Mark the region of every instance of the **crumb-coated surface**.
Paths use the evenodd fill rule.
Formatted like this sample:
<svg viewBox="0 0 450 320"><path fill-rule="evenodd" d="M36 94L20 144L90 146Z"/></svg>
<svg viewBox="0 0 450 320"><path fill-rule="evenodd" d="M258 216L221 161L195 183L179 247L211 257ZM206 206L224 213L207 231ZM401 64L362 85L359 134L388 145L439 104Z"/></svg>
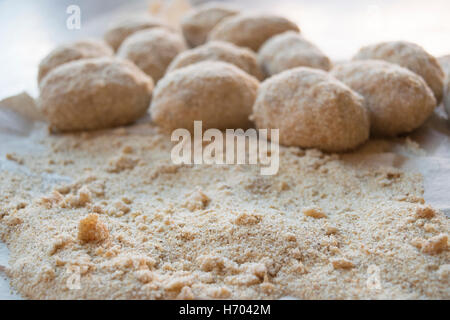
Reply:
<svg viewBox="0 0 450 320"><path fill-rule="evenodd" d="M251 124L249 119L259 84L258 80L230 63L205 61L194 64L168 73L156 86L150 110L152 120L158 125L166 130L170 131L180 128L193 129L194 120L202 120L203 129L214 128L221 129L248 128Z"/></svg>
<svg viewBox="0 0 450 320"><path fill-rule="evenodd" d="M247 47L257 52L264 42L275 35L290 30L298 32L300 31L299 27L294 23L283 17L272 15L242 13L226 18L216 25L209 35L209 40L218 40L227 41L243 47Z"/></svg>
<svg viewBox="0 0 450 320"><path fill-rule="evenodd" d="M331 74L346 84L365 98L365 106L370 110L371 124L371 131L374 135L383 136L395 136L399 134L411 132L421 126L429 117L433 112L436 106L436 101L432 92L421 77L407 69L394 64L378 60L358 60L341 64L337 66L332 70Z"/></svg>
<svg viewBox="0 0 450 320"><path fill-rule="evenodd" d="M141 117L147 112L151 99L153 88L153 81L131 62L117 58L98 58L75 61L65 64L53 70L46 76L41 84L41 90L38 102L40 109L45 116L51 130L56 131L68 131L91 130L118 126L132 123Z"/></svg>
<svg viewBox="0 0 450 320"><path fill-rule="evenodd" d="M279 129L279 143L288 146L312 147L328 151L343 151L355 148L367 140L369 135L369 115L363 104L363 98L344 84L328 74L321 70L304 67L300 67L283 72L264 81L260 86L252 117L258 128L266 128Z"/></svg>

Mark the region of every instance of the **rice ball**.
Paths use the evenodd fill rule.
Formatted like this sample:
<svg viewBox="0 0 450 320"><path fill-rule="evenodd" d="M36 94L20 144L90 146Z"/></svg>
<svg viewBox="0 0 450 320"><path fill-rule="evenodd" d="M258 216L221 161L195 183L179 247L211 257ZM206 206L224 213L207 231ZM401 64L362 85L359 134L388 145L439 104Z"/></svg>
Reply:
<svg viewBox="0 0 450 320"><path fill-rule="evenodd" d="M154 28L145 30L139 31L128 37L122 44L118 50L117 55L118 57L131 60L133 62L156 82L164 76L167 68L171 62L178 54L186 49L186 45L182 36L176 33L163 28Z"/></svg>
<svg viewBox="0 0 450 320"><path fill-rule="evenodd" d="M202 61L220 61L230 63L238 67L260 80L263 80L264 76L258 64L256 54L252 51L246 48L238 47L230 43L219 41L211 41L201 46L184 52L180 54L173 60L168 69L168 72Z"/></svg>
<svg viewBox="0 0 450 320"><path fill-rule="evenodd" d="M116 51L127 37L138 31L158 27L165 28L171 30L173 29L165 22L156 17L148 16L134 16L121 21L117 22L110 27L107 31L104 36L105 41Z"/></svg>
<svg viewBox="0 0 450 320"><path fill-rule="evenodd" d="M38 83L53 69L63 64L73 61L84 59L95 58L109 56L113 56L114 53L111 47L102 41L87 39L59 46L53 50L43 59L39 65L38 76Z"/></svg>
<svg viewBox="0 0 450 320"><path fill-rule="evenodd" d="M130 124L145 114L150 104L153 87L153 81L131 62L115 58L97 58L76 61L68 63L54 69L43 79L40 96L38 102L39 107L45 116L52 131L75 131L100 129Z"/></svg>
<svg viewBox="0 0 450 320"><path fill-rule="evenodd" d="M344 151L355 148L367 140L369 136L370 125L368 112L363 105L363 98L343 83L321 70L304 67L301 67L285 71L266 80L260 85L252 116L258 128L265 129L279 129L279 143L288 146L296 146L304 148L317 148L325 151L334 152Z"/></svg>
<svg viewBox="0 0 450 320"><path fill-rule="evenodd" d="M299 33L291 31L287 31L287 32L277 35L269 39L261 48L258 54L259 62L267 76L271 76L280 72L302 66L321 69L327 71L331 68L331 63L329 58L317 47L312 43L306 39Z"/></svg>
<svg viewBox="0 0 450 320"><path fill-rule="evenodd" d="M274 15L260 14L238 14L223 20L209 33L209 40L220 40L230 42L242 47L247 47L257 52L264 42L275 35L291 30L293 31L300 32L299 27L294 23L283 17Z"/></svg>
<svg viewBox="0 0 450 320"><path fill-rule="evenodd" d="M445 109L447 113L448 117L449 120L450 118L450 78L447 78L445 82L444 95L444 103Z"/></svg>
<svg viewBox="0 0 450 320"><path fill-rule="evenodd" d="M169 131L181 128L193 130L194 120L202 120L203 129L214 128L220 129L235 128L248 128L251 124L249 119L259 84L258 80L230 63L205 61L194 64L168 73L156 86L152 103L150 109L152 120L164 130Z"/></svg>
<svg viewBox="0 0 450 320"><path fill-rule="evenodd" d="M443 70L446 77L447 79L450 75L450 55L446 55L439 58L438 61L441 66L442 70Z"/></svg>
<svg viewBox="0 0 450 320"><path fill-rule="evenodd" d="M450 55L446 55L439 58L438 60L446 76L445 75L444 88L444 104L446 112L447 112L448 118L450 121Z"/></svg>
<svg viewBox="0 0 450 320"><path fill-rule="evenodd" d="M423 78L407 69L394 64L378 60L360 60L339 65L332 70L332 75L346 84L365 98L365 103L369 110L371 119L371 130L374 135L381 136L395 136L399 134L410 132L421 126L424 122L432 113L436 105L436 101L431 90L426 84Z"/></svg>
<svg viewBox="0 0 450 320"><path fill-rule="evenodd" d="M361 48L354 58L354 60L369 59L375 59L384 60L404 67L421 76L432 90L439 105L443 97L444 73L436 58L431 55L418 45L416 44L404 41L394 41L392 42L385 42Z"/></svg>
<svg viewBox="0 0 450 320"><path fill-rule="evenodd" d="M238 10L226 5L218 3L207 3L192 10L182 19L181 26L183 34L189 46L194 47L204 44L207 40L209 32L223 19L237 14Z"/></svg>

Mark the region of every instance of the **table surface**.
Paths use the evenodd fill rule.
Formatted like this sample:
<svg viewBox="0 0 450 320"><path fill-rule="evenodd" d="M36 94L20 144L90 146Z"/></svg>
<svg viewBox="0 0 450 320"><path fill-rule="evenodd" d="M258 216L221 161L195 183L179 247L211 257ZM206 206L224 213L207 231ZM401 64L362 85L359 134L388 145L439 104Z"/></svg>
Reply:
<svg viewBox="0 0 450 320"><path fill-rule="evenodd" d="M387 40L409 40L420 44L436 56L450 54L450 0L429 0L425 1L413 0L282 0L230 0L241 6L258 10L284 15L297 22L306 36L313 41L333 59L341 60L350 58L362 45ZM109 16L125 6L144 11L151 0L113 0L103 1L81 0L0 0L0 63L2 72L0 78L0 99L24 90L37 95L36 78L38 63L52 48L58 44L89 36L94 37L102 35L110 20ZM67 7L74 4L81 8L81 30L68 30L66 26ZM158 0L168 2L189 0Z"/></svg>

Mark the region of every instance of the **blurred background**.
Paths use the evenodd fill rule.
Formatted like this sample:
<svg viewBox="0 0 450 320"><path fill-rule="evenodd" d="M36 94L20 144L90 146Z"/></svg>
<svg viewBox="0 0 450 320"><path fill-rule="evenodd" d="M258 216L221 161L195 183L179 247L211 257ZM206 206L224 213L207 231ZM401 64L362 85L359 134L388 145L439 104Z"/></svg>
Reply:
<svg viewBox="0 0 450 320"><path fill-rule="evenodd" d="M343 60L351 58L362 45L388 40L406 40L418 43L435 56L450 54L450 1L446 0L303 0L222 0L250 10L263 11L283 15L298 23L304 35L315 43L334 60ZM190 5L195 5L208 1L187 0L0 0L0 40L1 44L0 57L1 74L0 79L0 99L25 90L33 95L37 94L36 80L37 66L41 59L56 45L85 37L100 37L110 23L120 15L137 12L144 12L162 5L168 8L186 8ZM72 30L67 29L66 21L69 16L66 9L72 5L77 5L81 10L81 28ZM176 19L176 13L172 18Z"/></svg>

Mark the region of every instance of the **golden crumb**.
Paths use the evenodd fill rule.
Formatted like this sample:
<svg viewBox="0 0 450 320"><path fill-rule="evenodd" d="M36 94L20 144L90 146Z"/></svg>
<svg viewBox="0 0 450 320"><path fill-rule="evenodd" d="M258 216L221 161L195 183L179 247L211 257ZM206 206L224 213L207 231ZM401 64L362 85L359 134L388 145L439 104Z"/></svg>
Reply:
<svg viewBox="0 0 450 320"><path fill-rule="evenodd" d="M7 153L6 155L6 159L12 161L16 162L16 163L21 165L24 164L24 160L17 155L18 154L11 153Z"/></svg>
<svg viewBox="0 0 450 320"><path fill-rule="evenodd" d="M308 208L303 208L302 211L305 216L316 218L325 218L327 217L326 213L324 213L322 209L318 207L306 207Z"/></svg>
<svg viewBox="0 0 450 320"><path fill-rule="evenodd" d="M439 235L431 238L424 242L421 247L422 251L423 252L427 254L437 254L441 252L446 251L448 248L448 235L446 234L441 234Z"/></svg>
<svg viewBox="0 0 450 320"><path fill-rule="evenodd" d="M205 209L211 200L207 195L200 190L195 191L189 195L184 205L187 208L191 211L200 210Z"/></svg>
<svg viewBox="0 0 450 320"><path fill-rule="evenodd" d="M416 213L416 217L421 218L432 218L435 214L435 210L430 206L421 206L417 208Z"/></svg>
<svg viewBox="0 0 450 320"><path fill-rule="evenodd" d="M137 158L123 154L116 157L110 159L109 164L107 171L113 173L117 173L121 172L125 170L130 170L132 169L138 164L139 160Z"/></svg>
<svg viewBox="0 0 450 320"><path fill-rule="evenodd" d="M109 235L107 227L99 220L97 214L90 214L85 218L80 221L78 227L78 239L85 242L93 242L102 241L108 238Z"/></svg>
<svg viewBox="0 0 450 320"><path fill-rule="evenodd" d="M335 258L330 260L335 270L336 269L349 269L354 267L354 265L352 262L345 258Z"/></svg>

